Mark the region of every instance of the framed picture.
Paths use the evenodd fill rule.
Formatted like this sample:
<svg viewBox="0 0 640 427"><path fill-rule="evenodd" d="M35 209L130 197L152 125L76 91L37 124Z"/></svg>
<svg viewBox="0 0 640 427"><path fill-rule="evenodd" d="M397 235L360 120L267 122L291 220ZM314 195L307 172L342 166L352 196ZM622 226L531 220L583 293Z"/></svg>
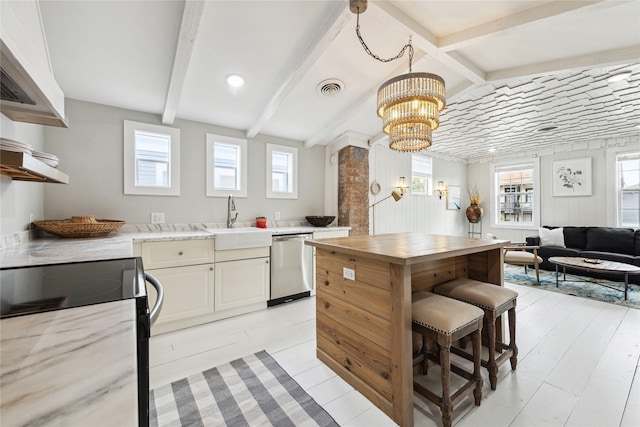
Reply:
<svg viewBox="0 0 640 427"><path fill-rule="evenodd" d="M461 204L461 191L460 186L448 185L447 187L446 208L449 210L459 210L461 207L460 202Z"/></svg>
<svg viewBox="0 0 640 427"><path fill-rule="evenodd" d="M586 196L592 194L592 157L586 158L570 159L554 161L552 168L552 184L553 196Z"/></svg>

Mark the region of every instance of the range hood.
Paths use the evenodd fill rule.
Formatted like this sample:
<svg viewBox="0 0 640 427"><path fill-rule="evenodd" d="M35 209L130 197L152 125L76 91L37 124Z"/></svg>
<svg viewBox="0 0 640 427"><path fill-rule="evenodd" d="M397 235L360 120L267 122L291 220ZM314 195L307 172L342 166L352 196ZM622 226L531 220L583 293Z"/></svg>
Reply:
<svg viewBox="0 0 640 427"><path fill-rule="evenodd" d="M54 78L49 59L45 36L40 17L39 7L37 1L15 2L2 1L2 17L0 37L0 112L15 121L62 127L68 127L64 112L64 95Z"/></svg>

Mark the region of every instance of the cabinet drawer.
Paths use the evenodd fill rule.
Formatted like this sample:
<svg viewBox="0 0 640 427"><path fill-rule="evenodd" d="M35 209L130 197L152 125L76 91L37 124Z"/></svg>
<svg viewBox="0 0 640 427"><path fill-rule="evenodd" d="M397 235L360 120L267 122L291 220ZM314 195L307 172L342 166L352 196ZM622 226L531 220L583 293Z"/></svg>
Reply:
<svg viewBox="0 0 640 427"><path fill-rule="evenodd" d="M214 263L214 243L213 239L198 239L196 240L184 240L153 242L143 242L141 245L141 255L143 259L145 269L152 269L179 266Z"/></svg>
<svg viewBox="0 0 640 427"><path fill-rule="evenodd" d="M349 231L347 230L334 230L330 231L325 231L319 232L317 231L313 233L313 238L317 240L322 239L334 238L341 237L348 237L349 235Z"/></svg>

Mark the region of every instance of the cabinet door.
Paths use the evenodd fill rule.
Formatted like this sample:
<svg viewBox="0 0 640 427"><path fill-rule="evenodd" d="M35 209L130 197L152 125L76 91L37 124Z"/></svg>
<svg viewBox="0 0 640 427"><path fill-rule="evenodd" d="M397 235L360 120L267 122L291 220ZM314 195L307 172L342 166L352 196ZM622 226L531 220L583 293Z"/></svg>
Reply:
<svg viewBox="0 0 640 427"><path fill-rule="evenodd" d="M255 303L266 302L269 298L270 271L269 258L255 258L255 259L221 262L215 264L215 311L229 309Z"/></svg>
<svg viewBox="0 0 640 427"><path fill-rule="evenodd" d="M185 319L204 314L213 313L214 307L213 264L200 265L150 270L148 272L157 278L162 284L164 291L164 299L162 308L156 324ZM156 300L155 291L149 290L149 304L151 308Z"/></svg>

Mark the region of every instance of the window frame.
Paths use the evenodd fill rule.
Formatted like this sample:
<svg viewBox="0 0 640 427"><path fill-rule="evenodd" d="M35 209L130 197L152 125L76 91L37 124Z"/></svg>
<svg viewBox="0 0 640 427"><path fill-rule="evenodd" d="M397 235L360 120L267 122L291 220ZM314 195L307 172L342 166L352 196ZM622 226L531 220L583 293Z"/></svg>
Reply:
<svg viewBox="0 0 640 427"><path fill-rule="evenodd" d="M232 194L234 197L247 198L248 176L248 141L244 139L214 134L206 133L206 197L227 197ZM217 189L214 184L215 170L215 144L218 143L229 145L233 145L239 147L240 151L239 180L240 188L235 190L227 189Z"/></svg>
<svg viewBox="0 0 640 427"><path fill-rule="evenodd" d="M180 196L180 129L164 126L125 120L123 125L124 171L124 195L130 195L174 196ZM150 186L136 185L136 132L142 132L160 135L165 135L169 137L170 141L168 165L168 186Z"/></svg>
<svg viewBox="0 0 640 427"><path fill-rule="evenodd" d="M497 228L508 229L537 230L540 226L541 185L540 180L540 159L536 157L532 159L524 159L491 163L489 180L490 184L490 226ZM513 167L518 165L527 166L532 166L533 172L533 194L532 221L527 223L500 222L500 193L498 189L499 184L496 173L502 169ZM523 193L528 200L531 196L531 193L525 190Z"/></svg>
<svg viewBox="0 0 640 427"><path fill-rule="evenodd" d="M431 157L418 154L412 154L411 159L411 175L410 190L412 195L421 196L433 196L433 158ZM414 159L427 160L430 164L431 173L429 174L416 173L413 163ZM425 187L425 192L418 192L414 190L413 183L415 177L422 178L426 178Z"/></svg>
<svg viewBox="0 0 640 427"><path fill-rule="evenodd" d="M295 147L266 143L266 198L285 199L298 199L298 149ZM290 191L284 192L274 192L272 188L273 170L273 152L283 152L291 155L291 179L289 180L291 183L291 187Z"/></svg>
<svg viewBox="0 0 640 427"><path fill-rule="evenodd" d="M616 202L615 226L622 228L639 228L640 224L633 224L623 223L622 218L622 189L620 186L620 157L638 157L640 162L640 151L629 151L627 152L619 152L615 153L614 162L614 170L615 196Z"/></svg>

